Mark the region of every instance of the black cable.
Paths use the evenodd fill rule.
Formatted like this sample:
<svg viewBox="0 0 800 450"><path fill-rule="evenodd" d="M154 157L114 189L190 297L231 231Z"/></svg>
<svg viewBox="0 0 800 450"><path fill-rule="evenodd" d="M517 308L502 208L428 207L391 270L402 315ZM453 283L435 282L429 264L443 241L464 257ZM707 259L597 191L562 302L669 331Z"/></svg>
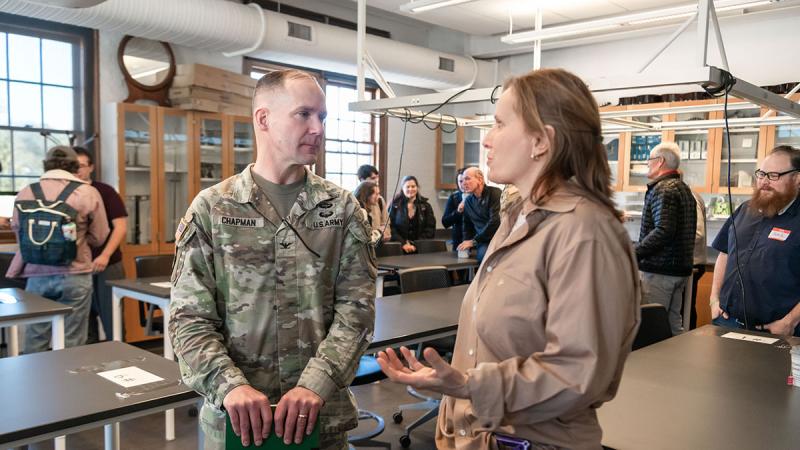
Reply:
<svg viewBox="0 0 800 450"><path fill-rule="evenodd" d="M402 136L401 143L401 148L398 165L396 184L393 190L392 194L390 198L393 200L397 192L400 182L400 176L402 172L402 165L403 157L405 146L405 141L408 122L406 119L402 122L404 123ZM385 231L391 220L390 217L381 231L381 239L385 235Z"/></svg>
<svg viewBox="0 0 800 450"><path fill-rule="evenodd" d="M498 89L502 86L500 85L496 85L493 89L490 95L490 99L489 99L491 104L495 104L496 103L498 99L495 98L495 94L497 90Z"/></svg>
<svg viewBox="0 0 800 450"><path fill-rule="evenodd" d="M715 96L721 92L724 92L724 112L725 132L727 140L727 193L730 211L731 223L733 232L734 254L736 262L736 269L737 279L741 290L743 318L745 329L749 329L749 324L747 312L746 293L742 275L737 231L736 230L731 184L732 156L730 131L728 119L728 102L729 94L737 80L727 72L723 72L723 83L719 88L709 89L703 88L711 95Z"/></svg>

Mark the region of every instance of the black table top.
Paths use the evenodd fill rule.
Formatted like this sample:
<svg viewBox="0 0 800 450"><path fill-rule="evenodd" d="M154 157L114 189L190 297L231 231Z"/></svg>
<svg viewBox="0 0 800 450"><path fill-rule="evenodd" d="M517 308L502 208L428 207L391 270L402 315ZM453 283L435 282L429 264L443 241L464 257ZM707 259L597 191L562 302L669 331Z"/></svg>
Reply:
<svg viewBox="0 0 800 450"><path fill-rule="evenodd" d="M67 315L73 308L17 288L5 288L0 290L0 321L5 320L14 320L25 319L56 314Z"/></svg>
<svg viewBox="0 0 800 450"><path fill-rule="evenodd" d="M449 270L454 270L474 267L478 267L479 264L476 258L458 258L456 252L438 252L434 253L427 253L382 257L377 258L377 263L378 267L396 270L403 269L427 266L445 266Z"/></svg>
<svg viewBox="0 0 800 450"><path fill-rule="evenodd" d="M370 349L379 350L405 342L444 332L455 331L458 325L458 321L462 300L469 286L461 285L447 288L422 291L385 297L376 299L376 316L374 337Z"/></svg>
<svg viewBox="0 0 800 450"><path fill-rule="evenodd" d="M154 286L150 283L159 282L169 282L171 277L165 276L161 276L159 277L154 277L130 279L108 280L107 284L113 287L118 287L127 289L158 297L169 298L171 289L170 288Z"/></svg>
<svg viewBox="0 0 800 450"><path fill-rule="evenodd" d="M790 373L790 347L782 340L770 345L718 337L730 331L769 337L765 334L717 327L709 325L631 353L627 361L617 397L597 410L603 431L603 445L618 449L787 449L800 447L800 388L786 385L787 377ZM798 345L800 340L791 338L791 344Z"/></svg>
<svg viewBox="0 0 800 450"><path fill-rule="evenodd" d="M193 391L181 383L178 364L162 357L121 342L106 342L98 344L0 359L0 398L3 404L0 410L0 444L27 439L77 426L163 406L198 397ZM129 366L135 366L163 378L163 381L130 388L125 388L103 378L95 373Z"/></svg>

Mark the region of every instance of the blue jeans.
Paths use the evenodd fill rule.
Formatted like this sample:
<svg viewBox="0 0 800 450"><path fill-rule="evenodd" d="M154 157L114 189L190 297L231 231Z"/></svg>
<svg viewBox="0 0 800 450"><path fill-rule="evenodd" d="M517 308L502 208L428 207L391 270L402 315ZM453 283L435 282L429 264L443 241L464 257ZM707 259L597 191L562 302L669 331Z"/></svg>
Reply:
<svg viewBox="0 0 800 450"><path fill-rule="evenodd" d="M72 347L85 344L87 337L88 321L92 295L92 274L53 275L34 277L28 277L25 290L73 308L65 317L65 347ZM25 336L25 353L32 353L45 351L49 348L51 333L51 323L35 323L27 326Z"/></svg>
<svg viewBox="0 0 800 450"><path fill-rule="evenodd" d="M482 261L488 249L488 243L484 244L476 244L476 258L480 264Z"/></svg>

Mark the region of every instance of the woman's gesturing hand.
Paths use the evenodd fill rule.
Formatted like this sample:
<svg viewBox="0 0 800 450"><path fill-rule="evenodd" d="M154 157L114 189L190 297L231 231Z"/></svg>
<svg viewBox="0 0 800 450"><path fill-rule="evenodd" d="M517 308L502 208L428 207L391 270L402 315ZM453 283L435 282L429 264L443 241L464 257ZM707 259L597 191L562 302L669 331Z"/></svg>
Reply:
<svg viewBox="0 0 800 450"><path fill-rule="evenodd" d="M433 348L426 348L423 353L425 360L430 366L425 365L418 361L412 352L407 347L401 347L402 356L408 362L408 366L404 365L394 350L389 348L378 353L377 360L383 372L393 381L409 385L417 389L427 389L457 398L469 398L469 391L467 387L467 376L447 363Z"/></svg>

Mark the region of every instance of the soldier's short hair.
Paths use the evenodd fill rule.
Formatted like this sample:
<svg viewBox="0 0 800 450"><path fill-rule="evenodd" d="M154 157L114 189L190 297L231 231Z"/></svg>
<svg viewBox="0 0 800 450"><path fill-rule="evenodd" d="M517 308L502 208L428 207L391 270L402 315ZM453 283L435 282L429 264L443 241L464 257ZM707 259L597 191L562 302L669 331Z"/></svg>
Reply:
<svg viewBox="0 0 800 450"><path fill-rule="evenodd" d="M253 110L255 110L257 105L255 103L256 99L263 93L284 88L288 80L299 79L308 79L318 83L316 78L308 72L296 69L286 69L284 70L278 70L270 72L262 76L258 81L255 88L253 96Z"/></svg>

